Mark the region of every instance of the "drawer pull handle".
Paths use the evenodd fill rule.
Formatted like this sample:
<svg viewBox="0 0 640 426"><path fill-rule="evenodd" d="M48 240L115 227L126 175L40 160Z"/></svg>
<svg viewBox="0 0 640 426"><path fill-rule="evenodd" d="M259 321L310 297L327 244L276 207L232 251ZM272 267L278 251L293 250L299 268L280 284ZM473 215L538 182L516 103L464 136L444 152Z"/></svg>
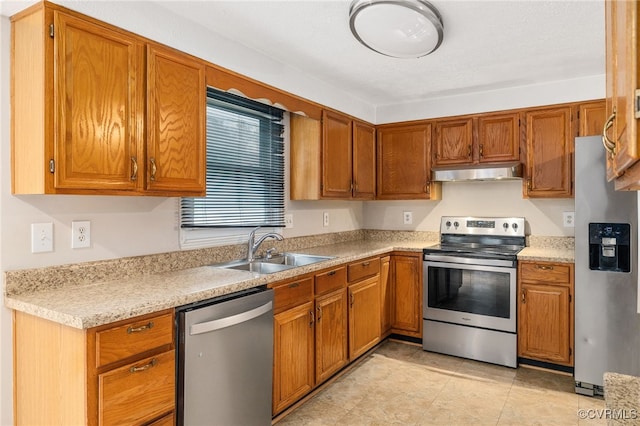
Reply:
<svg viewBox="0 0 640 426"><path fill-rule="evenodd" d="M336 271L334 270L329 272L328 271L327 276L332 276L336 274Z"/></svg>
<svg viewBox="0 0 640 426"><path fill-rule="evenodd" d="M153 328L154 324L153 321L148 322L150 323L137 327L135 327L131 326L127 328L127 332L128 334L137 333Z"/></svg>
<svg viewBox="0 0 640 426"><path fill-rule="evenodd" d="M288 287L289 288L296 288L300 286L300 283L296 282L296 283L289 284Z"/></svg>
<svg viewBox="0 0 640 426"><path fill-rule="evenodd" d="M368 267L370 264L370 262L366 261L368 262L364 262L362 263L363 267Z"/></svg>
<svg viewBox="0 0 640 426"><path fill-rule="evenodd" d="M149 363L139 367L133 366L130 368L130 372L133 373L144 371L149 369L155 366L158 362L156 358L153 358Z"/></svg>
<svg viewBox="0 0 640 426"><path fill-rule="evenodd" d="M539 265L537 265L537 268L543 270L553 270L554 268L553 266Z"/></svg>

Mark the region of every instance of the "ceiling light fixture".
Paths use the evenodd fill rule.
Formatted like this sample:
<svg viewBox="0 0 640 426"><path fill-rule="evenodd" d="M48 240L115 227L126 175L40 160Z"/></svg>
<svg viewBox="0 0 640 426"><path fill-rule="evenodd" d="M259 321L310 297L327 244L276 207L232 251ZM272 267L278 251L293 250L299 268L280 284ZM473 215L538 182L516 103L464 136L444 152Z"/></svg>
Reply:
<svg viewBox="0 0 640 426"><path fill-rule="evenodd" d="M351 4L349 12L350 29L354 36L364 45L374 51L384 55L396 58L417 58L430 54L440 46L443 38L443 26L442 19L437 9L427 2L422 0L354 0Z"/></svg>

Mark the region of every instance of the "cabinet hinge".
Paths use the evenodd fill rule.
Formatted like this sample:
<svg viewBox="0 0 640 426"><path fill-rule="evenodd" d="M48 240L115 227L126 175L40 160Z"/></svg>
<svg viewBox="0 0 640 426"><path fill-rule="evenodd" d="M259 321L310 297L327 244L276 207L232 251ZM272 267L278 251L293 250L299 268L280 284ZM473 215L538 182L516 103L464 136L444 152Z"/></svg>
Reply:
<svg viewBox="0 0 640 426"><path fill-rule="evenodd" d="M53 174L55 171L55 163L53 159L52 158L49 162L49 172Z"/></svg>
<svg viewBox="0 0 640 426"><path fill-rule="evenodd" d="M635 92L635 118L640 118L640 89L636 89Z"/></svg>
<svg viewBox="0 0 640 426"><path fill-rule="evenodd" d="M52 38L54 38L54 24L50 24L49 31L49 36Z"/></svg>

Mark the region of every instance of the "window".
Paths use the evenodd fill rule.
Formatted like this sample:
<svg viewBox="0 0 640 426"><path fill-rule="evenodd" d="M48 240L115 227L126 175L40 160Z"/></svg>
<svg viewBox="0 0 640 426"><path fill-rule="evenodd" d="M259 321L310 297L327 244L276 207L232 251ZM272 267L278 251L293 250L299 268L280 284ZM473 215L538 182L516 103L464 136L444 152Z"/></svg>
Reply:
<svg viewBox="0 0 640 426"><path fill-rule="evenodd" d="M254 227L259 226L284 227L284 165L283 110L235 95L207 88L207 135L206 197L181 198L181 229L206 228Z"/></svg>

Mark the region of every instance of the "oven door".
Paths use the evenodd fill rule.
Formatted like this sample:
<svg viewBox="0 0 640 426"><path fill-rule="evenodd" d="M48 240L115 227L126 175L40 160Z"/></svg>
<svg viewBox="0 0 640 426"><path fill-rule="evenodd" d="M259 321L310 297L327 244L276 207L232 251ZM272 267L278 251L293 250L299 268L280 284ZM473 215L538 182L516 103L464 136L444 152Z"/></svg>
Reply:
<svg viewBox="0 0 640 426"><path fill-rule="evenodd" d="M516 333L516 267L502 267L424 260L424 296L423 313L425 319Z"/></svg>

